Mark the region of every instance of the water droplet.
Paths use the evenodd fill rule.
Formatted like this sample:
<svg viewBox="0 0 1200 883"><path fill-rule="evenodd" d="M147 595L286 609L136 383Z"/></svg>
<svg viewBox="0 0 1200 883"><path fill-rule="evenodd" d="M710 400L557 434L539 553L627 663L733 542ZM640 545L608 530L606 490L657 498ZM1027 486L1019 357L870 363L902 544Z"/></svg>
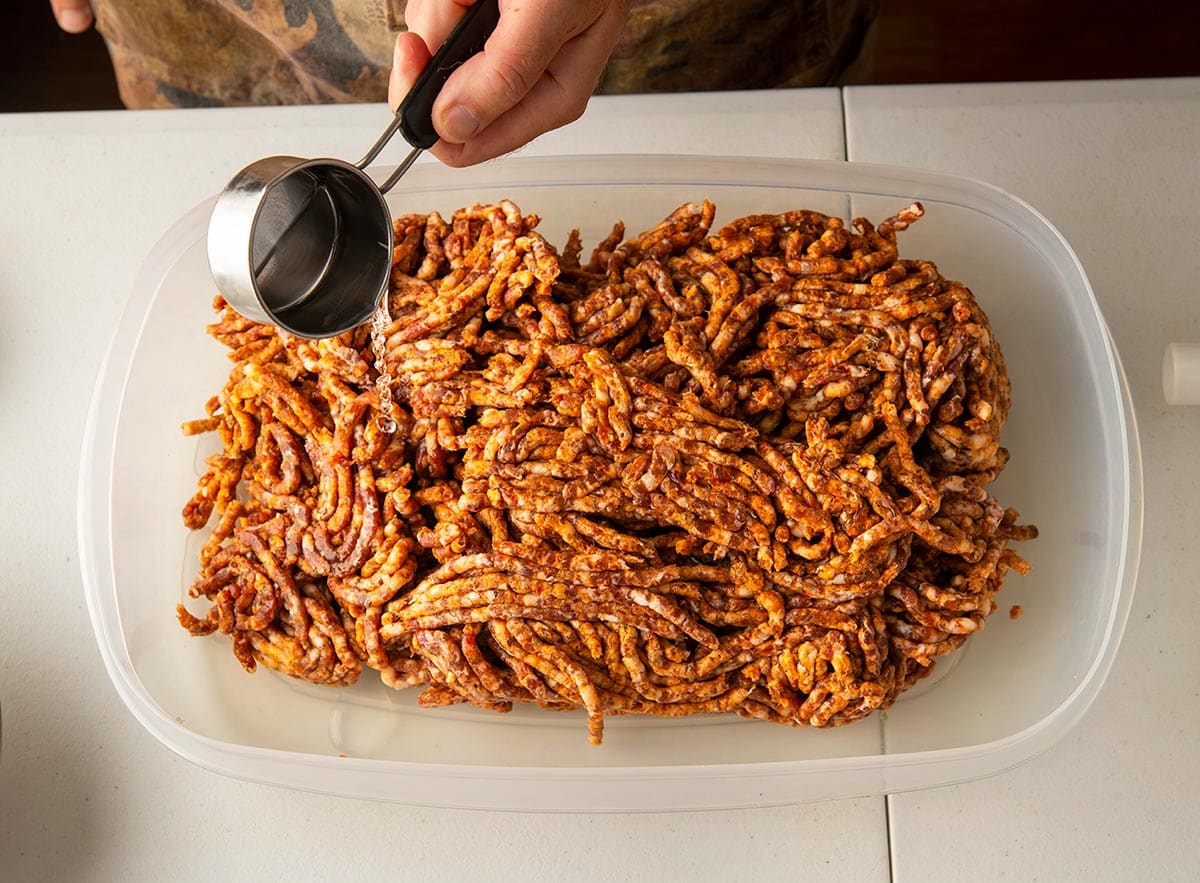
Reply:
<svg viewBox="0 0 1200 883"><path fill-rule="evenodd" d="M386 353L386 342L385 333L391 321L386 297L371 319L371 341L377 375L375 386L380 402L380 413L376 419L376 426L381 432L392 434L398 429L395 417L395 407L391 387L394 379L387 369L385 361Z"/></svg>

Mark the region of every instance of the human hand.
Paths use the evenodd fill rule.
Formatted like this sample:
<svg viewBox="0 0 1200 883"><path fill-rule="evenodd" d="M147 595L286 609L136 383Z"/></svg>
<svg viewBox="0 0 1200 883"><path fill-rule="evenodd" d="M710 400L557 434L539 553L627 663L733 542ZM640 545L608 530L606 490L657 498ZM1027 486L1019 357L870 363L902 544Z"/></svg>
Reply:
<svg viewBox="0 0 1200 883"><path fill-rule="evenodd" d="M89 0L50 0L50 5L55 18L60 28L69 33L82 33L92 26L94 19L94 15Z"/></svg>
<svg viewBox="0 0 1200 883"><path fill-rule="evenodd" d="M433 123L442 139L430 151L448 166L467 166L518 148L537 136L581 117L625 22L630 0L500 0L500 21L482 52L468 60L449 77L433 106ZM405 14L408 31L397 38L389 87L389 103L394 112L432 56L474 0L408 0Z"/></svg>

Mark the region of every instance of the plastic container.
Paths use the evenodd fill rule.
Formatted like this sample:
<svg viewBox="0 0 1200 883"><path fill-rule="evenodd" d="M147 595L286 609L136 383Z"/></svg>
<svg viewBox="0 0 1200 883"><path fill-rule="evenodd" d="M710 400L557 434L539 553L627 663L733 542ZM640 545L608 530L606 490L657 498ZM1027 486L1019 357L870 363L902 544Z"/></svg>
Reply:
<svg viewBox="0 0 1200 883"><path fill-rule="evenodd" d="M114 336L89 415L80 473L79 536L84 584L97 640L117 691L141 723L168 747L198 764L231 776L341 795L418 804L498 809L586 811L673 810L769 805L924 788L998 773L1046 749L1080 719L1111 668L1131 602L1141 541L1141 462L1130 401L1108 332L1081 266L1063 238L1032 208L990 185L911 170L843 163L718 158L610 157L512 158L465 171L420 164L389 199L395 212L441 210L507 197L544 218L540 229L558 244L576 226L590 249L619 217L635 233L687 201L709 198L718 206L718 223L745 214L805 207L878 221L920 198L927 216L901 237L902 255L935 259L946 276L966 282L990 316L1009 364L1015 402L1003 439L1013 458L996 486L997 497L1041 529L1041 537L1020 549L1035 568L1030 576L1010 575L987 627L885 713L832 731L796 729L728 716L608 719L603 747L589 747L582 716L522 707L505 716L470 708L420 709L415 690L393 693L368 672L356 686L339 690L304 685L264 669L250 677L239 668L224 637L192 639L175 623L174 608L191 580L200 539L184 529L179 514L212 441L184 438L178 424L199 415L230 369L222 348L205 335L213 290L203 254L209 204L198 206L166 234L149 257ZM1013 603L1025 610L1016 622L1003 613Z"/></svg>

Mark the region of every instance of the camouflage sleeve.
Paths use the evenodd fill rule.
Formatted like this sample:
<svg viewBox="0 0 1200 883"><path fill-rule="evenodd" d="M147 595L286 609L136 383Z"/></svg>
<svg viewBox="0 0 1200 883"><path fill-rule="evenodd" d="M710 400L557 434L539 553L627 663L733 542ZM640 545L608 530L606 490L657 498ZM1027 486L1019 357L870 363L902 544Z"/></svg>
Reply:
<svg viewBox="0 0 1200 883"><path fill-rule="evenodd" d="M829 85L854 60L877 10L879 0L799 0L792 2L765 0L633 0L630 17L600 82L601 92L657 92Z"/></svg>
<svg viewBox="0 0 1200 883"><path fill-rule="evenodd" d="M404 27L404 0L192 0L186 4L146 0L93 0L98 27L108 46L124 104L132 108L384 101L395 35ZM830 84L856 55L878 5L878 0L798 0L784 4L770 0L633 0L630 18L599 84L599 92L626 93Z"/></svg>
<svg viewBox="0 0 1200 883"><path fill-rule="evenodd" d="M187 3L165 3L160 0L93 0L97 27L108 45L123 102L131 108L355 102L385 99L393 41L403 22L403 0L191 0Z"/></svg>

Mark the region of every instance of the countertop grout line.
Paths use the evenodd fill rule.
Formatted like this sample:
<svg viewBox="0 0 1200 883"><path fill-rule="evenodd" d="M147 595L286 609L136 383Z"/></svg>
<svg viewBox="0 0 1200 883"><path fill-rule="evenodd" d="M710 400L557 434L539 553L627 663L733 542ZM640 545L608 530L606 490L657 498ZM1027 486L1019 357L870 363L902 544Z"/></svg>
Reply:
<svg viewBox="0 0 1200 883"><path fill-rule="evenodd" d="M892 825L892 794L883 794L885 817L885 834L887 850L889 878L890 883L894 883L897 879L897 870L895 861L894 844Z"/></svg>
<svg viewBox="0 0 1200 883"><path fill-rule="evenodd" d="M849 162L849 133L847 103L847 87L843 86L839 88L839 97L841 114L842 138L842 145L843 159Z"/></svg>
<svg viewBox="0 0 1200 883"><path fill-rule="evenodd" d="M884 833L887 858L888 880L893 883L897 880L892 825L892 795L884 793L882 797L885 823ZM839 97L843 160L849 162L851 158L848 98L849 86L840 86L838 89ZM886 753L886 735L884 727L880 722L879 729L881 753Z"/></svg>

